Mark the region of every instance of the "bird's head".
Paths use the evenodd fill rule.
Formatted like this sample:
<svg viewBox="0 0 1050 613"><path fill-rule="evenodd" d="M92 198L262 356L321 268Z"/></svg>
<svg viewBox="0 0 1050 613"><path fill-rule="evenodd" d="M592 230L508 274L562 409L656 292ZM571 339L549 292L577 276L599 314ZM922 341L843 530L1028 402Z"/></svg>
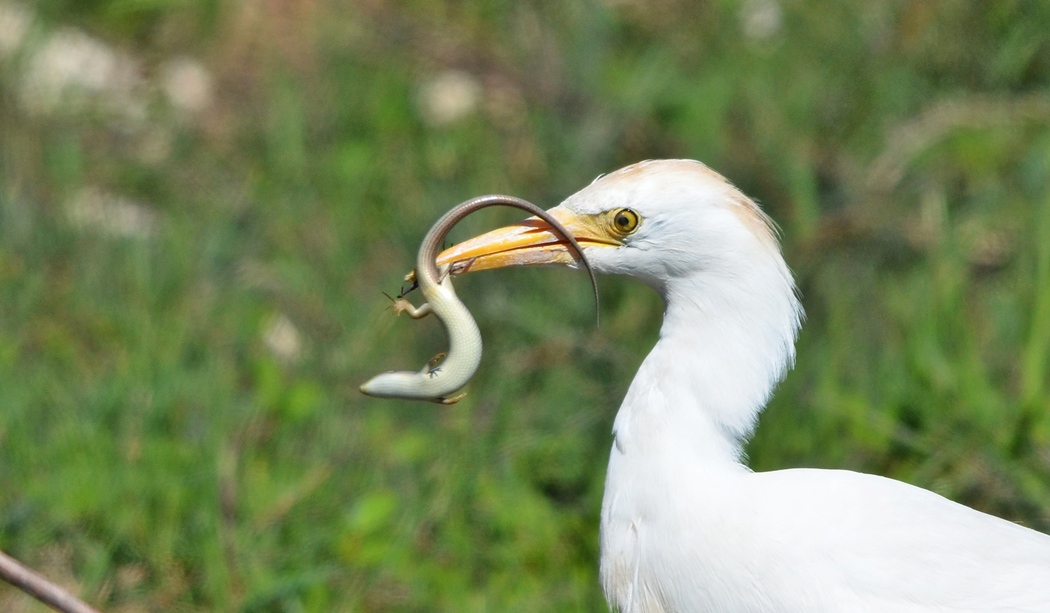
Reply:
<svg viewBox="0 0 1050 613"><path fill-rule="evenodd" d="M595 272L635 276L665 294L679 279L742 280L756 266L790 276L783 263L772 222L750 199L717 173L701 163L688 160L657 160L638 163L599 178L549 211L577 238ZM524 265L575 265L575 257L566 244L545 222L531 218L460 243L438 255L438 265L452 264L454 273Z"/></svg>
<svg viewBox="0 0 1050 613"><path fill-rule="evenodd" d="M639 163L601 177L548 212L576 238L594 271L635 277L654 287L666 301L660 340L634 380L644 384L625 398L625 406L654 401L648 383L661 382L668 406L703 407L721 430L729 435L736 453L765 402L794 359L794 343L803 315L791 274L781 254L773 224L757 205L720 175L699 162L684 160L660 160ZM532 218L465 241L439 254L438 263L458 272L527 265L576 265L575 254L545 222ZM624 431L617 425L618 441Z"/></svg>

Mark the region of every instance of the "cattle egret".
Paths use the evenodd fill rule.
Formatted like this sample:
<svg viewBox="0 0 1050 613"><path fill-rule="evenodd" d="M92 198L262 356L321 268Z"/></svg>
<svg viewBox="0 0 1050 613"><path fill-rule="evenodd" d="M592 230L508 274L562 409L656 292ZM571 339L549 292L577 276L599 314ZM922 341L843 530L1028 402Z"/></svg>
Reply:
<svg viewBox="0 0 1050 613"><path fill-rule="evenodd" d="M653 287L665 299L664 319L657 343L641 365L616 416L601 515L601 581L610 606L619 612L807 612L1050 611L1050 536L971 509L926 490L887 478L842 470L793 469L753 473L742 462L742 449L773 389L791 365L803 311L770 221L757 205L717 173L696 161L664 160L639 163L600 178L549 212L574 234L596 272L632 276ZM571 252L543 221L533 218L464 242L442 253L437 262L459 271L539 264L575 265Z"/></svg>

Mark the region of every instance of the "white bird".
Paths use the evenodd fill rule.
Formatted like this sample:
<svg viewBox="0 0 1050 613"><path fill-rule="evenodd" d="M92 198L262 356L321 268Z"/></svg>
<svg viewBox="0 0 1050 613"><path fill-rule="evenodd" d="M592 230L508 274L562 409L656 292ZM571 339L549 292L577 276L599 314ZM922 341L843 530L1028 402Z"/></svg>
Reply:
<svg viewBox="0 0 1050 613"><path fill-rule="evenodd" d="M657 289L666 305L658 342L640 367L617 414L601 514L601 582L612 609L622 612L915 612L944 611L1050 612L1050 536L965 507L924 489L887 478L842 470L793 469L754 473L742 462L742 447L775 386L794 362L794 344L803 312L769 218L752 201L721 176L695 160L663 160L638 163L602 177L549 211L575 235L596 272L632 276ZM575 264L568 248L543 222L533 218L462 243L440 254L438 265L453 263L456 271L538 264Z"/></svg>

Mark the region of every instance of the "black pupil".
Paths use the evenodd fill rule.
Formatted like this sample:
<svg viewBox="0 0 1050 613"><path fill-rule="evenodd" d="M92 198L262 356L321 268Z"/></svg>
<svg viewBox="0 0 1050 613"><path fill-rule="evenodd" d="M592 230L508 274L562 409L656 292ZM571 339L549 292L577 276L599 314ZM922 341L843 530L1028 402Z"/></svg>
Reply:
<svg viewBox="0 0 1050 613"><path fill-rule="evenodd" d="M630 220L629 216L624 213L622 213L617 216L617 224L622 227L627 228L630 224Z"/></svg>

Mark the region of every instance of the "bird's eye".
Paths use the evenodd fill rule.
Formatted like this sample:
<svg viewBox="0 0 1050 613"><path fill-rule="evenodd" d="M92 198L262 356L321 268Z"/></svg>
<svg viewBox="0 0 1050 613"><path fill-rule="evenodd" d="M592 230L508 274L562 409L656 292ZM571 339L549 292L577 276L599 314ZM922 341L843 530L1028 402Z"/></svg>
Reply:
<svg viewBox="0 0 1050 613"><path fill-rule="evenodd" d="M622 235L626 235L631 233L638 227L640 219L637 213L631 209L624 208L617 211L613 217L613 223L617 232Z"/></svg>

